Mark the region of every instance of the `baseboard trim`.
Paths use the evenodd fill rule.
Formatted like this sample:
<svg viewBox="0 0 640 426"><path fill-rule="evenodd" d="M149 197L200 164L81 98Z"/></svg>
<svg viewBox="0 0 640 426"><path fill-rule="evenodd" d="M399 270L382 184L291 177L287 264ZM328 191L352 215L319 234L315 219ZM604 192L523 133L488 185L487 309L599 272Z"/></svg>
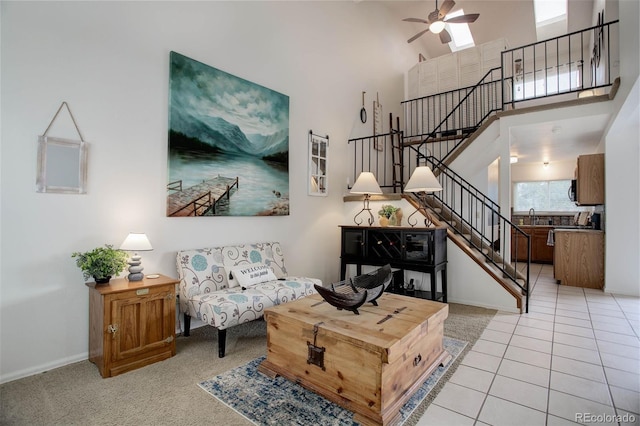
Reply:
<svg viewBox="0 0 640 426"><path fill-rule="evenodd" d="M56 368L82 361L88 360L88 351L82 353L43 364L26 369L21 370L5 375L0 376L0 384L9 382L34 375L46 372Z"/></svg>

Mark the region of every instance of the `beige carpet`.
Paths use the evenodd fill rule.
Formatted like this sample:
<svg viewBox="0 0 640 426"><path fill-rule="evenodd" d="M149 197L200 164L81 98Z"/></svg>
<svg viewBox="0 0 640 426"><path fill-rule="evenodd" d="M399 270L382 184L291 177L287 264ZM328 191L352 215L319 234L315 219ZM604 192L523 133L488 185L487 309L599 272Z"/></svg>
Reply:
<svg viewBox="0 0 640 426"><path fill-rule="evenodd" d="M102 379L96 366L87 360L37 375L0 385L0 425L188 425L214 424L227 425L250 425L251 423L198 387L198 383L266 354L266 324L262 321L255 321L227 330L227 356L221 359L217 357L217 336L215 330L207 326L193 330L190 338L178 337L176 357L109 379ZM460 361L478 338L496 311L450 303L450 314L445 324L445 335L466 341L470 343L439 384L405 424L410 426L415 424L439 389L455 370Z"/></svg>

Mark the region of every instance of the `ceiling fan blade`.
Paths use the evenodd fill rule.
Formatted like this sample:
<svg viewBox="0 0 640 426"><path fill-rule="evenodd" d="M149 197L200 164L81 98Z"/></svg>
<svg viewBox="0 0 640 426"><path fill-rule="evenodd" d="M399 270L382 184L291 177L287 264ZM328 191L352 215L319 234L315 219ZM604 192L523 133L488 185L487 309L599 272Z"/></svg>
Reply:
<svg viewBox="0 0 640 426"><path fill-rule="evenodd" d="M412 37L406 42L409 43L410 43L418 38L424 34L429 31L429 28L418 33Z"/></svg>
<svg viewBox="0 0 640 426"><path fill-rule="evenodd" d="M411 22L415 22L428 24L430 23L426 20L418 18L406 18L402 20L404 21Z"/></svg>
<svg viewBox="0 0 640 426"><path fill-rule="evenodd" d="M475 13L477 14L468 14L455 17L446 20L443 22L450 23L471 23L476 21L479 16L479 14Z"/></svg>
<svg viewBox="0 0 640 426"><path fill-rule="evenodd" d="M452 40L450 35L445 28L439 34L441 42L444 44L446 44L450 42Z"/></svg>
<svg viewBox="0 0 640 426"><path fill-rule="evenodd" d="M454 7L455 3L453 0L445 0L445 1L442 5L439 10L440 19L444 18L450 10Z"/></svg>

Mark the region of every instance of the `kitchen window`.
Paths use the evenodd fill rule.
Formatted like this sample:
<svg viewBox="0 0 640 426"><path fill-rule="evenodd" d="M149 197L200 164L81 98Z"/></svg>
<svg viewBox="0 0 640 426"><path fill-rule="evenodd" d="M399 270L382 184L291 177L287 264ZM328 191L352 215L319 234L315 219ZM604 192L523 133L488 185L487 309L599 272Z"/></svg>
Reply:
<svg viewBox="0 0 640 426"><path fill-rule="evenodd" d="M568 197L568 192L571 185L571 180L553 180L551 181L539 181L517 182L513 183L513 210L517 212L528 212L532 207L536 212L572 212L588 210L588 208L576 206Z"/></svg>

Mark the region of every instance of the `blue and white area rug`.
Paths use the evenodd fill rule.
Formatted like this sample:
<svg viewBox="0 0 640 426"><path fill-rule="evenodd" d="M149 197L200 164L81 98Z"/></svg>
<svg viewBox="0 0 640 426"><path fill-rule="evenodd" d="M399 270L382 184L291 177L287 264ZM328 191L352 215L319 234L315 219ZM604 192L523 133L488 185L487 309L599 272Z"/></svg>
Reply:
<svg viewBox="0 0 640 426"><path fill-rule="evenodd" d="M358 424L353 421L353 413L326 399L280 376L271 379L258 372L258 366L266 357L260 357L252 361L199 384L200 387L249 420L256 425L298 425L302 426L317 425L350 426ZM443 342L444 347L452 356L451 361L445 366L438 367L427 380L400 410L402 425L438 382L445 372L466 346L467 342L451 338L444 337Z"/></svg>

